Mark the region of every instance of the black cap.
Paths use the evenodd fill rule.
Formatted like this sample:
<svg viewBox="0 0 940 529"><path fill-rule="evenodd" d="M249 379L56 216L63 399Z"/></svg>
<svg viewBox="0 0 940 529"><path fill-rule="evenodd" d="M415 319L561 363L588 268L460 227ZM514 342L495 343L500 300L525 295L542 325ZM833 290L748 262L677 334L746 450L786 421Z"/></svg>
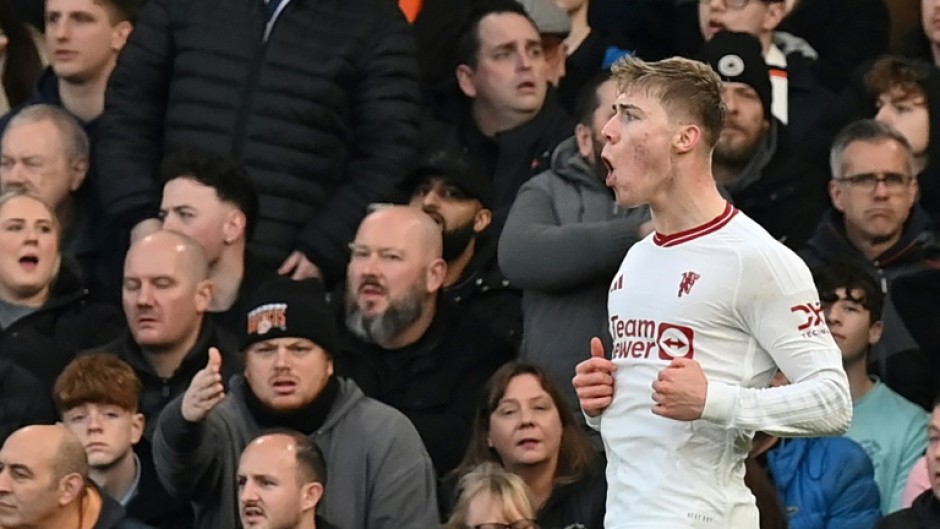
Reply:
<svg viewBox="0 0 940 529"><path fill-rule="evenodd" d="M279 276L268 281L257 288L248 299L248 309L241 338L241 350L245 350L251 345L260 341L275 338L305 338L311 340L331 354L337 352L340 346L340 337L335 317L327 302L325 289L320 281L314 280L295 281L288 278Z"/></svg>
<svg viewBox="0 0 940 529"><path fill-rule="evenodd" d="M482 164L474 156L455 149L448 149L433 152L421 160L417 168L407 175L403 183L403 188L409 195L413 193L416 187L430 178L442 178L459 189L469 197L478 200L487 208L492 208L494 192L491 175L487 174Z"/></svg>
<svg viewBox="0 0 940 529"><path fill-rule="evenodd" d="M728 31L721 31L714 35L699 51L697 59L710 65L723 81L743 83L753 87L763 105L764 115L767 120L771 120L772 93L769 69L763 56L760 42L753 34Z"/></svg>

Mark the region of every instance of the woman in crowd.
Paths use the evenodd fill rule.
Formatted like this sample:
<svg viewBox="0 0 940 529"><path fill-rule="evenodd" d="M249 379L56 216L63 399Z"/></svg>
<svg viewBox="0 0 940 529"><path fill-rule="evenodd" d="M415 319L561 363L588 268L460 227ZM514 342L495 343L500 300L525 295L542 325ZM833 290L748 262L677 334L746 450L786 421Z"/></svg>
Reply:
<svg viewBox="0 0 940 529"><path fill-rule="evenodd" d="M117 310L106 306L91 304L87 301L88 292L80 283L77 273L59 253L60 226L52 209L37 197L20 192L11 192L0 197L0 356L21 366L41 382L49 395L56 377L78 351L100 345L115 338L123 327L123 317Z"/></svg>
<svg viewBox="0 0 940 529"><path fill-rule="evenodd" d="M532 491L539 525L543 529L561 529L569 526L602 529L605 511L606 487L603 459L595 452L585 433L581 430L558 390L539 367L528 364L511 362L498 369L489 381L475 415L473 432L467 453L454 475L462 475L484 462L499 463L507 470L521 477Z"/></svg>
<svg viewBox="0 0 940 529"><path fill-rule="evenodd" d="M504 470L494 463L484 463L466 474L460 481L460 496L453 514L444 529L538 529L534 516L533 500L531 492L521 478Z"/></svg>

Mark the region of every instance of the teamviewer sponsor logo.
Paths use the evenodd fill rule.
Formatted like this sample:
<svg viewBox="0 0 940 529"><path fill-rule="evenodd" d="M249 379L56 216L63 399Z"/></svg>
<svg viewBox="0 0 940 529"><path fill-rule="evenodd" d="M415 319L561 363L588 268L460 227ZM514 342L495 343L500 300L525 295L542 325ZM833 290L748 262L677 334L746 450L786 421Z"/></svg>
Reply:
<svg viewBox="0 0 940 529"><path fill-rule="evenodd" d="M693 358L694 352L694 330L688 327L669 323L646 319L622 319L617 315L610 317L611 325L611 330L614 340L612 359L648 359L655 351L659 359L669 361L675 358Z"/></svg>
<svg viewBox="0 0 940 529"><path fill-rule="evenodd" d="M693 340L694 332L691 328L667 323L660 323L657 341L659 349L659 358L670 361L675 358L685 358L692 359L694 353Z"/></svg>

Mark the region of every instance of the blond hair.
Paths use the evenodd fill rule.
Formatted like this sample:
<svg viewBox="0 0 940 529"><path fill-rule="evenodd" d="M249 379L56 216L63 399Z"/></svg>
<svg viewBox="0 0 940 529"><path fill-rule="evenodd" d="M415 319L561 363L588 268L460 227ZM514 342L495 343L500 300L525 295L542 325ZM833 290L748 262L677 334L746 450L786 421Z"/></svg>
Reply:
<svg viewBox="0 0 940 529"><path fill-rule="evenodd" d="M460 495L452 515L445 525L443 529L466 529L466 519L470 504L476 498L487 495L500 505L503 513L508 518L515 512L519 512L525 519L535 519L535 502L531 491L522 478L505 470L496 463L488 462L478 466L461 478L458 490Z"/></svg>
<svg viewBox="0 0 940 529"><path fill-rule="evenodd" d="M703 140L708 149L713 148L717 141L725 120L726 109L721 97L721 80L708 64L679 57L675 57L654 62L647 62L633 56L620 58L612 67L612 79L616 82L619 92L636 91L659 100L671 119L677 121L687 121L701 127Z"/></svg>

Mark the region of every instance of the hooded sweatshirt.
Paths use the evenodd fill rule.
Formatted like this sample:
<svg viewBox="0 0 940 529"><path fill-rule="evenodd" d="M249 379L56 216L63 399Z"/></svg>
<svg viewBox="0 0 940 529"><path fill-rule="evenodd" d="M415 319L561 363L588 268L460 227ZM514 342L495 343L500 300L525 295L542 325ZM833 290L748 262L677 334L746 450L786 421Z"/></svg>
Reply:
<svg viewBox="0 0 940 529"><path fill-rule="evenodd" d="M544 368L563 391L577 417L581 417L575 392L570 383L576 364L588 356L590 338L600 336L610 351L610 338L607 329L607 295L611 280L629 248L638 240L637 229L650 217L646 207L624 209L617 206L613 194L578 150L576 139L572 137L562 142L554 152L550 170L536 176L522 186L509 214L500 239L498 253L501 269L513 284L523 289L523 358Z"/></svg>
<svg viewBox="0 0 940 529"><path fill-rule="evenodd" d="M328 482L318 513L342 529L424 529L438 526L434 469L416 430L405 416L392 408L364 396L355 383L340 378L338 392L324 422L310 434L322 451L327 465ZM239 527L236 475L241 452L263 430L248 404L250 388L242 374L230 379L228 396L203 422L190 423L182 417L182 395L169 404L161 415L154 437L154 459L159 477L172 495L193 502L196 515L195 529L214 529Z"/></svg>

